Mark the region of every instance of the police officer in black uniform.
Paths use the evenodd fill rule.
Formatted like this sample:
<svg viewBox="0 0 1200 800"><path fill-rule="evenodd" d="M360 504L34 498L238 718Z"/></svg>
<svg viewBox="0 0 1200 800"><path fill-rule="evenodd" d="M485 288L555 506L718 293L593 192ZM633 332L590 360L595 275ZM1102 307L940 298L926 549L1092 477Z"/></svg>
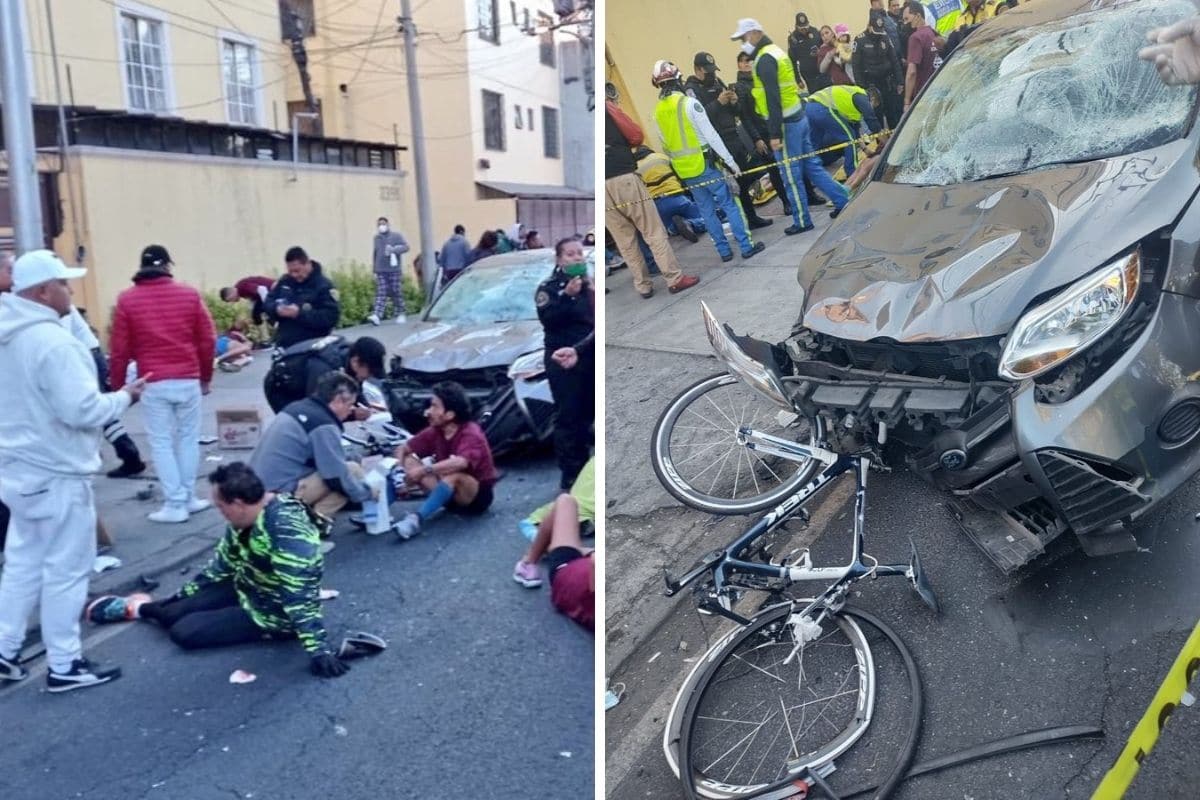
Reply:
<svg viewBox="0 0 1200 800"><path fill-rule="evenodd" d="M886 31L884 20L885 12L880 9L871 9L868 30L854 38L852 66L858 85L870 92L878 93L881 104L880 110L885 127L894 128L899 122L903 105L901 94L903 90L904 78L898 54Z"/></svg>
<svg viewBox="0 0 1200 800"><path fill-rule="evenodd" d="M820 72L817 57L817 53L822 43L819 32L810 22L805 12L801 11L795 15L795 28L789 33L787 50L796 72L805 82L808 92L813 93L832 84L830 78Z"/></svg>
<svg viewBox="0 0 1200 800"><path fill-rule="evenodd" d="M271 321L277 323L277 346L286 348L305 340L328 336L337 324L340 314L337 292L330 280L324 275L320 264L310 259L301 247L291 247L285 255L287 274L278 281L264 302L264 309Z"/></svg>
<svg viewBox="0 0 1200 800"><path fill-rule="evenodd" d="M756 137L747 120L740 120L739 95L734 88L726 85L715 73L719 70L712 55L706 52L698 52L694 58L695 73L685 81L685 93L700 102L717 132L743 171L757 167L770 166L768 173L778 196L783 200L786 215L791 213L787 205L785 188L780 173L773 161L755 149L754 141ZM771 225L772 221L763 219L757 215L750 190L762 177L762 170L751 173L744 173L738 177L741 204L751 228L756 229Z"/></svg>
<svg viewBox="0 0 1200 800"><path fill-rule="evenodd" d="M556 408L555 449L561 472L560 488L567 492L590 457L590 430L595 414L595 399L594 290L588 277L582 244L575 238L560 240L555 246L556 266L551 276L537 288L535 301L544 331L545 366Z"/></svg>

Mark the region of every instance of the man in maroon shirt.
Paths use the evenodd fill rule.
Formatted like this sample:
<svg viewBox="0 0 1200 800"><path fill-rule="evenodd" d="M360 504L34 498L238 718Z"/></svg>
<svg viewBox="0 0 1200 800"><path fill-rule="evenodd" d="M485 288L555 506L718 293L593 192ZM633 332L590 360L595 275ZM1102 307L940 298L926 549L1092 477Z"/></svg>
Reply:
<svg viewBox="0 0 1200 800"><path fill-rule="evenodd" d="M425 415L430 425L396 450L396 458L403 463L407 484L412 487L419 486L430 492L418 512L409 514L395 526L396 533L404 541L420 533L422 523L443 508L473 515L483 514L493 501L493 487L497 478L492 455L486 436L480 426L471 420L471 405L463 389L458 383L442 382L433 387L433 396ZM421 461L432 457L433 463L427 466Z"/></svg>
<svg viewBox="0 0 1200 800"><path fill-rule="evenodd" d="M239 280L234 286L222 288L219 293L222 300L229 303L235 303L242 299L250 301L252 305L252 318L255 325L262 325L265 314L263 303L267 295L275 283L276 279L264 276L251 276Z"/></svg>
<svg viewBox="0 0 1200 800"><path fill-rule="evenodd" d="M935 31L927 24L924 8L918 0L911 0L904 6L903 15L905 23L911 27L913 31L908 40L907 53L907 66L904 96L904 111L907 112L914 98L928 81L934 72L938 49Z"/></svg>

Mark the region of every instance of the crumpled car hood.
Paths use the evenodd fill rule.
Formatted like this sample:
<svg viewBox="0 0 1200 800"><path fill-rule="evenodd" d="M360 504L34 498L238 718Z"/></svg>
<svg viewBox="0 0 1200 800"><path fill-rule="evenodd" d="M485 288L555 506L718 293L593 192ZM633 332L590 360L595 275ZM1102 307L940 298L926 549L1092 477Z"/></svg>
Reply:
<svg viewBox="0 0 1200 800"><path fill-rule="evenodd" d="M409 325L410 331L392 351L402 357L401 368L410 370L433 373L451 370L463 370L508 366L521 355L543 347L543 331L539 321L524 321L471 325L421 321Z"/></svg>
<svg viewBox="0 0 1200 800"><path fill-rule="evenodd" d="M797 278L804 292L803 325L812 330L856 341L885 337L901 342L940 341L1006 335L1036 297L1060 288L1097 269L1153 231L1172 222L1197 190L1199 173L1191 157L1195 135L1142 153L950 186L918 186L871 182L801 260Z"/></svg>

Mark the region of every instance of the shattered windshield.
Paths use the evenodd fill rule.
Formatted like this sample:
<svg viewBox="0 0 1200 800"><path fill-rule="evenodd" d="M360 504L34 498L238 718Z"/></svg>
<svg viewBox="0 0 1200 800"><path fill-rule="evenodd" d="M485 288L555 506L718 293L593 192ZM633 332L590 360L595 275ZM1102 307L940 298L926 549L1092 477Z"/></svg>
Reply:
<svg viewBox="0 0 1200 800"><path fill-rule="evenodd" d="M469 269L450 283L431 308L427 319L431 321L476 324L507 322L538 319L535 297L538 285L549 277L554 268L554 258L541 255L532 261Z"/></svg>
<svg viewBox="0 0 1200 800"><path fill-rule="evenodd" d="M959 50L946 62L899 132L887 158L883 180L901 184L948 185L1025 171L1047 165L1091 160L1136 152L1165 144L1185 134L1196 95L1195 87L1167 87L1161 81L1152 65L1136 58L1148 31L1196 14L1195 5L1187 0L1149 0L1120 7L1092 11L1040 26L1015 31L992 41Z"/></svg>

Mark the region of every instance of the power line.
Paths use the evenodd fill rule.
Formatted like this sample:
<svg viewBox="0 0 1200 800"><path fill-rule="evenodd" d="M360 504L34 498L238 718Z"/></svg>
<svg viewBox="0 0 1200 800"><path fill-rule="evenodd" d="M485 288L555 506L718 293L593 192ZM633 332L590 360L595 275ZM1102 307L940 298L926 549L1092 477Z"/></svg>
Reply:
<svg viewBox="0 0 1200 800"><path fill-rule="evenodd" d="M371 53L374 43L371 43L364 52L357 69L354 74L346 83L352 83L357 78ZM384 9L391 0L381 0L375 23L375 29L372 34L378 33L378 28L383 16Z"/></svg>

